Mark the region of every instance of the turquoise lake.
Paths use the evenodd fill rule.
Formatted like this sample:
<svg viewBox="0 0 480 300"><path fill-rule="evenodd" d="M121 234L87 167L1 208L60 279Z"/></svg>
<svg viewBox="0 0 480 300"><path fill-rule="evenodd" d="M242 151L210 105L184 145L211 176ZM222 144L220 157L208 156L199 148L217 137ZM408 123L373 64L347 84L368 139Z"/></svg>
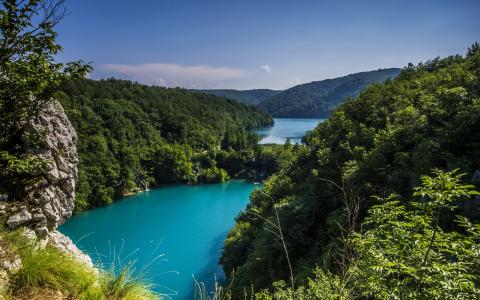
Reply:
<svg viewBox="0 0 480 300"><path fill-rule="evenodd" d="M206 185L182 185L159 188L127 197L110 205L89 211L73 217L60 227L60 231L68 236L97 263L101 263L108 268L113 260L125 264L136 259L135 267L137 272L142 271L158 292L169 295L176 300L193 299L194 284L192 276L212 287L215 277L220 281L225 278L221 267L218 263L223 243L229 230L234 224L234 219L246 206L249 200L249 195L257 185L241 180L232 180L226 183Z"/></svg>
<svg viewBox="0 0 480 300"><path fill-rule="evenodd" d="M325 121L322 119L313 119L291 118L274 118L275 124L271 127L266 127L260 128L255 130L256 133L262 137L261 144L267 144L271 143L276 144L284 144L288 137L292 143L301 143L301 138L305 135L306 131L314 129L318 124L320 122Z"/></svg>
<svg viewBox="0 0 480 300"><path fill-rule="evenodd" d="M153 284L156 291L177 300L193 300L194 284L193 277L211 287L216 279L220 282L226 278L218 262L227 233L234 224L234 219L248 204L250 194L257 185L241 180L232 180L226 183L206 185L179 185L159 188L127 197L110 205L92 210L73 217L60 227L60 231L70 237L80 249L89 254L95 262L109 268L114 260L116 265L125 265L134 260L136 272L140 272ZM315 128L322 119L294 119L276 118L274 126L255 130L263 138L261 143L272 143L283 144L288 137L295 143L299 143L306 131Z"/></svg>

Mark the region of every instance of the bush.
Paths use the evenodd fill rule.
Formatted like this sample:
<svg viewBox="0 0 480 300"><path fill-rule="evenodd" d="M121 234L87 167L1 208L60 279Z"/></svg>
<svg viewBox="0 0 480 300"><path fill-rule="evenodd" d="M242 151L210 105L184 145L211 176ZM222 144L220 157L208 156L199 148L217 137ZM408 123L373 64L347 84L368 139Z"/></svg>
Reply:
<svg viewBox="0 0 480 300"><path fill-rule="evenodd" d="M369 228L364 233L356 234L353 244L357 257L351 267L354 278L354 287L360 294L378 299L480 299L480 291L480 225L473 225L465 217L457 216L457 224L463 230L447 232L441 228L442 212L455 211L457 202L468 199L471 195L478 194L471 185L462 185L460 179L464 175L457 175L456 171L446 172L435 170L435 177L422 176L422 186L415 189L414 196L421 199L412 202L407 206L401 204L395 195L389 197L385 203L373 206L364 222L364 228Z"/></svg>
<svg viewBox="0 0 480 300"><path fill-rule="evenodd" d="M382 200L384 203L373 206L369 211L364 223L364 231L355 234L351 240L344 240L343 243L351 243L354 250L347 270L339 276L318 268L314 271L316 278L308 280L308 284L297 289L294 294L282 281L273 284L273 291L265 290L254 295L256 300L319 299L447 299L480 299L480 224L471 224L465 217L457 216L457 223L463 230L447 232L440 228L442 211L455 211L457 203L479 193L474 190L474 186L461 184L461 175L457 171L447 172L434 170L435 177L422 176L422 187L415 188L414 196L420 199L403 206L395 194Z"/></svg>

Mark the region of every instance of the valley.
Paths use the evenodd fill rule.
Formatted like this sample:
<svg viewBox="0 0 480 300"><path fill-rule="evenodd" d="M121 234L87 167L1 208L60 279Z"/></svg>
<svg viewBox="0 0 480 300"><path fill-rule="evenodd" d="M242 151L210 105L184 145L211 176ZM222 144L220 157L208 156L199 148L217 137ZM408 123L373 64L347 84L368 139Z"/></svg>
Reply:
<svg viewBox="0 0 480 300"><path fill-rule="evenodd" d="M361 2L293 1L136 1L0 0L0 300L366 300L431 299L480 300L480 60L479 1Z"/></svg>

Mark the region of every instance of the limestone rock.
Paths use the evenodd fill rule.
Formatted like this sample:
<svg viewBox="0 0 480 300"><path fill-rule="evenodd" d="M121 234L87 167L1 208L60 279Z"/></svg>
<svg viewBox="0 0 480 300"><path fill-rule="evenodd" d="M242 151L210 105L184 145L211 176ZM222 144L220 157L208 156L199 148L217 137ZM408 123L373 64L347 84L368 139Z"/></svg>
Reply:
<svg viewBox="0 0 480 300"><path fill-rule="evenodd" d="M17 227L21 225L24 225L30 222L33 218L31 213L25 208L20 211L20 212L13 215L9 217L7 221L7 225L11 228L13 228Z"/></svg>
<svg viewBox="0 0 480 300"><path fill-rule="evenodd" d="M57 231L49 231L47 237L48 243L56 248L71 254L77 258L80 261L91 267L93 266L93 264L90 257L77 248L77 247L70 238Z"/></svg>
<svg viewBox="0 0 480 300"><path fill-rule="evenodd" d="M7 205L3 203L0 202L0 217L6 215L7 211Z"/></svg>
<svg viewBox="0 0 480 300"><path fill-rule="evenodd" d="M20 258L16 257L12 259L7 259L2 261L1 264L1 268L6 271L10 273L14 273L18 271L21 268L22 264Z"/></svg>
<svg viewBox="0 0 480 300"><path fill-rule="evenodd" d="M77 171L78 157L76 147L77 136L75 130L68 119L62 107L59 102L55 101L50 103L32 123L32 129L39 132L47 130L46 145L37 155L49 162L44 174L46 184L34 189L31 194L30 203L38 203L45 217L49 229L53 230L71 216L74 208L75 190L75 182L77 178ZM40 227L43 227L44 219L37 216ZM34 201L40 199L42 201Z"/></svg>
<svg viewBox="0 0 480 300"><path fill-rule="evenodd" d="M25 227L24 226L22 233L22 235L32 241L34 241L38 238L37 237L35 233L32 229Z"/></svg>
<svg viewBox="0 0 480 300"><path fill-rule="evenodd" d="M40 227L36 228L35 232L36 234L39 238L43 238L47 237L49 232L48 228L44 226L45 227Z"/></svg>
<svg viewBox="0 0 480 300"><path fill-rule="evenodd" d="M0 194L0 216L4 215L8 216L7 225L11 228L25 226L22 234L36 243L36 247L43 248L48 244L68 253L89 266L93 266L90 257L77 248L71 240L55 229L71 216L74 209L75 187L77 172L78 157L76 148L77 136L75 131L59 102L53 101L48 104L35 119L30 122L29 130L32 135L42 134L46 143L33 149L29 149L29 153L43 159L46 163L46 167L40 172L41 179L32 186L24 187L27 195L24 199L18 199L14 202L9 201L8 196ZM21 260L17 257L8 258L9 256L0 254L0 276L5 272L11 273L21 267ZM6 250L0 248L0 252Z"/></svg>
<svg viewBox="0 0 480 300"><path fill-rule="evenodd" d="M77 135L59 102L53 100L45 107L35 119L30 122L29 131L33 134L44 134L44 144L33 149L29 149L30 154L37 156L47 162L45 167L40 174L42 178L36 184L26 187L27 195L20 203L1 202L0 215L11 215L6 224L12 228L25 225L35 228L42 228L46 227L50 230L54 230L67 219L71 216L74 208L75 190L75 184L77 177L77 171L78 157L76 147ZM0 201L6 201L6 197L1 197Z"/></svg>

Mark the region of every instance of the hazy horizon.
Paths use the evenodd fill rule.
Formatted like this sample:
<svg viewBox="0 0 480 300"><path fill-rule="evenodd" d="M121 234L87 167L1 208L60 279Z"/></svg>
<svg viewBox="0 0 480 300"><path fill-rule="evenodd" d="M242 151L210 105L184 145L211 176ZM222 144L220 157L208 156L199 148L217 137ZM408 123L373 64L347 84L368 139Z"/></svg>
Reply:
<svg viewBox="0 0 480 300"><path fill-rule="evenodd" d="M64 45L64 52L58 57L63 61L80 59L93 62L94 70L90 77L96 79L113 77L169 87L178 86L191 89L269 89L282 90L298 84L338 77L354 73L392 67L401 68L411 62L415 64L436 57L464 53L469 45L480 39L480 18L476 17L480 9L480 1L371 1L367 3L355 1L247 1L237 2L217 1L162 1L146 0L126 3L110 0L101 1L87 0L74 2L67 0L66 4L70 13L58 27L60 44Z"/></svg>

